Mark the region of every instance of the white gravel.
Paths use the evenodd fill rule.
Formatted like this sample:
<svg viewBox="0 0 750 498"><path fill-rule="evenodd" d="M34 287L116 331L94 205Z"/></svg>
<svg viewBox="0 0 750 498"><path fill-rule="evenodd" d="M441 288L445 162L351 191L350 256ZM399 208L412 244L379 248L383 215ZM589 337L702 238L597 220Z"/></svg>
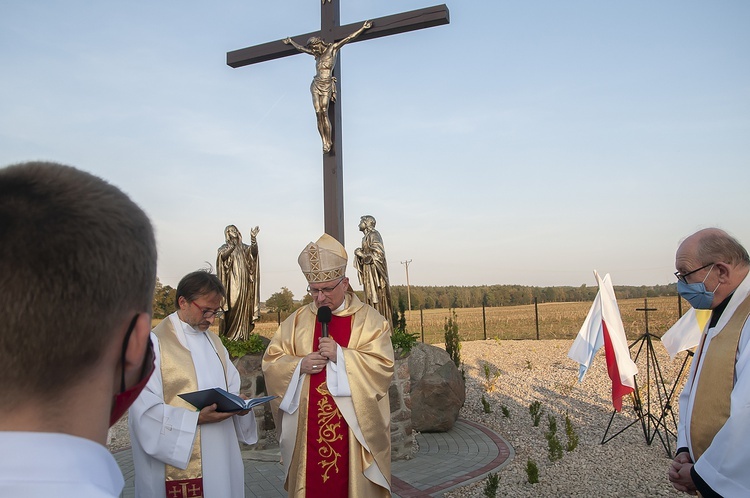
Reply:
<svg viewBox="0 0 750 498"><path fill-rule="evenodd" d="M607 375L603 351L599 352L584 381L578 384L578 365L567 357L571 340L487 341L461 342L461 354L466 380L467 396L460 417L483 424L498 433L513 447L516 456L500 470L497 497L630 497L685 496L672 488L665 476L671 460L657 435L649 446L640 423L636 423L605 444L600 444L613 412L610 393L611 383ZM569 416L579 440L578 446L571 452L564 451L561 461L549 462L547 441L544 436L549 427L548 414L555 416L559 441L566 447L565 414ZM684 353L672 362L660 342L653 342L667 392L671 390L681 365ZM109 449L115 452L130 446L126 416L110 430ZM635 420L631 397L623 399L623 410L614 417L608 438ZM446 493L446 497L484 497L485 479L474 484ZM645 347L637 363L642 374L638 381L644 402L646 397ZM534 427L528 408L533 401L540 401L543 412L539 426ZM529 484L525 467L530 458L539 468L539 483ZM498 372L492 392L487 392L484 363L489 363L491 373ZM652 413L656 419L662 414L656 397L657 386L652 377ZM482 394L490 404L492 413L485 413L481 401ZM686 371L674 396L679 394ZM502 407L507 409L509 416L503 416ZM670 437L672 452L676 444ZM677 405L675 398L674 407L676 417Z"/></svg>
<svg viewBox="0 0 750 498"><path fill-rule="evenodd" d="M649 447L640 422L635 424L603 445L602 440L613 412L611 397L611 382L607 376L604 350L600 351L583 382L578 384L578 364L566 357L572 340L520 341L502 341L488 340L462 343L460 351L467 383L467 400L459 416L485 425L500 434L515 450L515 458L501 470L497 497L536 497L540 496L571 497L630 497L685 496L672 488L665 476L671 460L657 435ZM566 447L565 415L568 415L579 438L578 446L571 453L564 450L562 460L550 463L547 441L544 436L549 427L548 414L554 415L557 423L557 434L562 446ZM654 348L668 393L671 389L682 363L684 353L671 362L660 342L653 341ZM613 435L636 419L630 396L623 399L623 411L615 415L608 437ZM447 493L445 497L484 497L485 479L472 485ZM644 403L646 394L646 350L645 346L637 362L642 378L638 379ZM491 372L499 371L494 391L487 393L484 362L489 363ZM538 427L533 426L529 405L535 401L541 402L543 413ZM529 458L537 464L539 471L539 483L529 484L526 469ZM658 419L662 412L655 397L650 412ZM481 400L483 394L493 412L485 414ZM652 379L651 389L652 397L656 396L656 382ZM503 415L502 406L508 410L509 418ZM673 452L675 441L670 438ZM637 347L630 351L634 357ZM681 384L674 395L679 395ZM686 372L680 377L683 383Z"/></svg>

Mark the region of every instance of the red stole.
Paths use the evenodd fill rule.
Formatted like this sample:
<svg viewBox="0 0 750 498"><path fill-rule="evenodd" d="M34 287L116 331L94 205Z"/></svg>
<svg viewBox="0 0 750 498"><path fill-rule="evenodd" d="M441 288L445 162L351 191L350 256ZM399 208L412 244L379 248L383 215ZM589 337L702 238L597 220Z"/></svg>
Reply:
<svg viewBox="0 0 750 498"><path fill-rule="evenodd" d="M309 401L307 423L306 496L348 497L349 465L349 428L327 388L325 368L321 372L310 375ZM352 316L340 317L333 315L328 328L330 337L343 347L348 346L351 334ZM317 346L321 335L321 324L316 321L313 345Z"/></svg>

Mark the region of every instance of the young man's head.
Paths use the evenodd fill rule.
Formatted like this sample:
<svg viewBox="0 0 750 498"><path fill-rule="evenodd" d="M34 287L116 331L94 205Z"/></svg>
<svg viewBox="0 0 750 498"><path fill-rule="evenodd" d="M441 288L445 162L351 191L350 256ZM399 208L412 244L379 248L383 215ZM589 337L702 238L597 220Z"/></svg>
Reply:
<svg viewBox="0 0 750 498"><path fill-rule="evenodd" d="M108 361L107 371L120 372L120 350L125 359L125 334L131 323L139 322L139 331L149 323L156 275L156 247L151 223L145 213L120 190L97 177L74 168L53 163L31 162L0 168L0 367L0 395L6 408L19 399L60 395L94 372L101 362ZM128 352L128 362L138 354ZM140 357L146 346L139 343Z"/></svg>

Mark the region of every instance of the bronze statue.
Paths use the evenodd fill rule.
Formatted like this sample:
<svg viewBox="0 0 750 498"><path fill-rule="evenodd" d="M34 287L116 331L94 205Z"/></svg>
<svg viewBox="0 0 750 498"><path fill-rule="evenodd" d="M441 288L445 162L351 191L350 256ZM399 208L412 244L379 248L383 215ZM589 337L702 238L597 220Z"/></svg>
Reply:
<svg viewBox="0 0 750 498"><path fill-rule="evenodd" d="M286 44L290 44L299 51L314 56L316 61L316 73L310 88L317 121L318 128L323 144L323 153L329 153L332 147L331 125L328 114L330 100L336 101L336 79L332 76L339 49L345 44L353 40L372 25L371 21L365 21L362 27L338 42L328 43L317 37L310 37L305 46L301 46L289 37L282 41Z"/></svg>
<svg viewBox="0 0 750 498"><path fill-rule="evenodd" d="M257 226L251 230L251 245L244 244L239 230L234 225L230 225L225 228L225 237L226 243L218 249L217 264L217 275L225 287L227 296L226 301L227 310L220 326L220 334L232 340L247 340L254 327L254 321L260 317L260 276L258 250L256 237L260 230Z"/></svg>
<svg viewBox="0 0 750 498"><path fill-rule="evenodd" d="M379 311L388 321L392 323L392 305L386 258L382 237L375 228L376 222L375 218L369 215L361 216L359 228L364 234L361 247L355 250L355 265L360 283L364 286L365 301Z"/></svg>

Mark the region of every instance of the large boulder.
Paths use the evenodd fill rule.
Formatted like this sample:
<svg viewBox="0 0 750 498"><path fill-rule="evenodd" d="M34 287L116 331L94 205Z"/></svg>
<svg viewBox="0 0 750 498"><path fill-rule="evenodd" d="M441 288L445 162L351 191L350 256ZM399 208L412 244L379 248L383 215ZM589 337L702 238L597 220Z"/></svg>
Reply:
<svg viewBox="0 0 750 498"><path fill-rule="evenodd" d="M452 428L465 401L465 384L463 376L445 350L428 344L417 343L412 349L409 358L409 366L411 386L411 397L412 423L414 430L421 432L445 432Z"/></svg>

